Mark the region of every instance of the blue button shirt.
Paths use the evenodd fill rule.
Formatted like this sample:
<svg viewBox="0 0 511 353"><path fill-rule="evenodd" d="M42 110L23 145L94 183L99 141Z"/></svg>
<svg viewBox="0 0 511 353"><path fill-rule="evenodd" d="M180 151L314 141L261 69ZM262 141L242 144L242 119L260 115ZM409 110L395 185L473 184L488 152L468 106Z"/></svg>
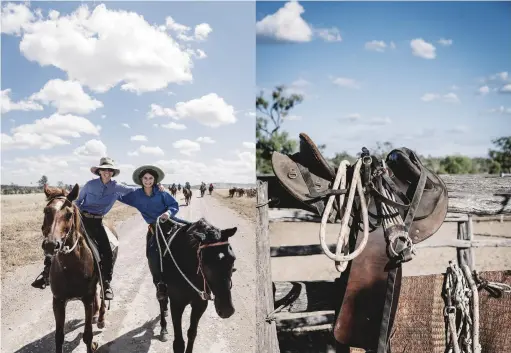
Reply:
<svg viewBox="0 0 511 353"><path fill-rule="evenodd" d="M142 187L133 192L125 195L119 198L119 201L136 208L141 214L145 221L149 224L156 222L157 218L166 211L170 211L170 216L174 216L179 210L179 204L170 194L164 191L160 191L157 186L154 186L152 196L147 196Z"/></svg>
<svg viewBox="0 0 511 353"><path fill-rule="evenodd" d="M110 180L107 184L103 184L100 178L89 180L81 189L79 195L75 202L82 212L83 211L93 214L100 215L106 215L114 205L115 201L119 199L122 196L131 193L141 188L130 187L119 184L114 180Z"/></svg>

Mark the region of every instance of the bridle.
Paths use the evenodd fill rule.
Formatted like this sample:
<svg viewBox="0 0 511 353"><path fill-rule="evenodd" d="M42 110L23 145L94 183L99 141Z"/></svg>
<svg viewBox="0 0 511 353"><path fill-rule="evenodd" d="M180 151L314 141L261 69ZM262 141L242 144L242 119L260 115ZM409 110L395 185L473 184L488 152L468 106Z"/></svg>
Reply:
<svg viewBox="0 0 511 353"><path fill-rule="evenodd" d="M76 247L81 236L77 236L76 240L72 247L70 248L66 245L65 244L72 230L76 228L75 226L76 226L74 221L73 219L73 223L66 234L62 239L62 247L56 250L56 253L59 254L59 253L68 254L72 252ZM64 204L65 206L66 201L70 203L72 205L71 201L70 201L64 196L57 196L52 198L51 198L48 202L45 207L47 207L55 200L62 199L60 200L65 200ZM54 221L53 220L52 227L52 232L53 230L53 225Z"/></svg>
<svg viewBox="0 0 511 353"><path fill-rule="evenodd" d="M211 243L202 244L200 243L197 249L197 254L198 264L197 275L199 271L203 279L203 286L204 290L202 291L197 288L183 272L177 263L170 249L170 245L181 229L180 227L173 233L168 241L165 238L163 230L161 228L159 216L156 221L156 230L155 234L160 255L160 269L163 273L163 258L168 252L172 259L176 267L182 276L194 290L198 293L202 300L212 300L215 298L208 292L211 292L211 288L207 280L203 270L202 255L202 250L205 248L225 245L229 245L229 241L219 241ZM162 253L160 244L159 233L162 238L166 248L163 254ZM232 289L232 279L230 279L230 286Z"/></svg>

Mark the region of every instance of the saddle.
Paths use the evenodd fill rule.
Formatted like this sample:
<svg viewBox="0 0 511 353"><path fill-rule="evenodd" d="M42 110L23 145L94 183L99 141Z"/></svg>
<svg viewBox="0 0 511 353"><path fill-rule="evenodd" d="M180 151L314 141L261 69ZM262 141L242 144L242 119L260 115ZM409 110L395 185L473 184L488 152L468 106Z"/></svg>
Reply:
<svg viewBox="0 0 511 353"><path fill-rule="evenodd" d="M344 292L339 294L341 303L336 312L337 316L334 328L334 336L339 343L368 350L376 350L380 353L386 352L398 302L402 274L401 263L390 265L387 240L387 229L384 233L379 220L368 239L366 246L359 256L350 262L345 272L341 274L341 282L345 284ZM370 169L360 170L366 174L363 179L366 199L376 201L369 205L372 212L375 208L377 216L370 212L370 216L377 219L380 215L378 204L386 204L398 211L404 221L404 229L398 230L407 233L413 244L419 243L433 235L441 226L446 216L448 203L447 189L443 181L434 173L423 165L416 154L405 146L391 151L384 162L372 156ZM328 197L335 194L346 193L347 189L334 191L331 190L338 168L330 165L307 134L300 133L299 152L289 156L273 151L272 166L278 181L287 192L300 202L303 209L322 216ZM361 241L360 216L352 213L353 218L349 239L350 253ZM344 206L335 204L329 221L334 223ZM378 185L384 185L395 197L390 199L379 191ZM353 177L353 168L349 166L346 175L348 189ZM369 151L363 149L363 155Z"/></svg>

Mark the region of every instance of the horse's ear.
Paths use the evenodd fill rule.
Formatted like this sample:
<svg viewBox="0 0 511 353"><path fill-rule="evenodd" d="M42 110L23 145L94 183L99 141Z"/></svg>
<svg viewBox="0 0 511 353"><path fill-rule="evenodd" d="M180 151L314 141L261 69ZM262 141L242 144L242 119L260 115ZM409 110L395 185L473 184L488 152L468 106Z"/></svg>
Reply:
<svg viewBox="0 0 511 353"><path fill-rule="evenodd" d="M76 184L75 185L71 191L67 196L67 199L72 202L73 201L78 197L79 193L79 186L80 185Z"/></svg>
<svg viewBox="0 0 511 353"><path fill-rule="evenodd" d="M221 234L223 239L226 239L233 236L237 231L237 227L232 227L234 228L230 228L221 230Z"/></svg>
<svg viewBox="0 0 511 353"><path fill-rule="evenodd" d="M45 183L43 189L46 196L47 197L51 196L50 195L50 190L48 189L48 185L46 184Z"/></svg>

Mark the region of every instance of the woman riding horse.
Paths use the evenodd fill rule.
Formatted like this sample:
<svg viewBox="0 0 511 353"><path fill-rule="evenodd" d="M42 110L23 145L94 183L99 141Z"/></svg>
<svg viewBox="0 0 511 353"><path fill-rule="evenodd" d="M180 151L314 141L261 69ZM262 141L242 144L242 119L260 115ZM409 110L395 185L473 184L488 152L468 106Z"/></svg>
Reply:
<svg viewBox="0 0 511 353"><path fill-rule="evenodd" d="M148 224L148 230L146 236L146 256L148 260L150 270L153 277L153 282L158 290L156 295L158 300L165 300L167 296L167 287L163 281L160 269L160 256L154 235L156 230L156 223L158 216L163 222L176 215L179 210L179 204L171 195L164 191L161 191L155 186L163 180L165 175L162 170L157 167L148 165L144 165L136 169L133 174L133 181L142 187L134 192L123 196L118 200L121 202L136 208Z"/></svg>
<svg viewBox="0 0 511 353"><path fill-rule="evenodd" d="M88 181L81 189L79 195L75 202L80 211L86 232L95 240L98 246L98 250L101 255L101 273L103 281L105 297L106 300L112 300L114 296L110 283L112 279L113 271L113 256L111 246L106 232L102 224L103 218L112 208L116 200L141 188L135 187L130 187L119 184L111 178L120 175L120 169L115 167L114 160L108 157L102 157L99 166L94 166L90 168L91 172L101 177ZM32 284L33 287L43 289L49 284L49 273L52 257L45 256L43 271ZM160 190L165 189L160 185Z"/></svg>

